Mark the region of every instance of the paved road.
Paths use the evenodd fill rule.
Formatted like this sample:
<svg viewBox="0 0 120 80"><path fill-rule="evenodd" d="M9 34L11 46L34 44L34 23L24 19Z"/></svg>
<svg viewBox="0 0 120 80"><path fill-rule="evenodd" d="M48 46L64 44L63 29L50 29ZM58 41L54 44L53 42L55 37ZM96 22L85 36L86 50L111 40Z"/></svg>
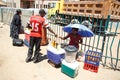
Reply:
<svg viewBox="0 0 120 80"><path fill-rule="evenodd" d="M9 26L7 25L3 25L1 26L0 27L0 80L120 80L120 73L119 71L115 71L110 69L104 68L100 65L100 67L98 73L94 73L83 69L83 62L79 62L80 66L78 75L73 79L66 75L61 72L61 68L56 68L52 67L47 61L49 60L46 57L46 50L47 46L45 46L41 47L43 55L41 57L41 61L38 63L34 64L33 62L27 63L26 64L25 60L27 53L28 48L26 46L20 47L16 47L12 46L12 41L10 37L9 36ZM24 35L21 35L20 38L24 39Z"/></svg>

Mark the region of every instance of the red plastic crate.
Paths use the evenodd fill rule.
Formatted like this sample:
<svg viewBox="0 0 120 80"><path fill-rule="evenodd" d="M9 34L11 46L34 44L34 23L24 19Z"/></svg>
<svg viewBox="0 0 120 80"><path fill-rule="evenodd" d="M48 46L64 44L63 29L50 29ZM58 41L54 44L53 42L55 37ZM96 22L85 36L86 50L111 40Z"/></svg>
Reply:
<svg viewBox="0 0 120 80"><path fill-rule="evenodd" d="M82 67L86 70L90 70L89 71L97 73L98 71L99 66L96 66L92 64L84 63L84 67Z"/></svg>

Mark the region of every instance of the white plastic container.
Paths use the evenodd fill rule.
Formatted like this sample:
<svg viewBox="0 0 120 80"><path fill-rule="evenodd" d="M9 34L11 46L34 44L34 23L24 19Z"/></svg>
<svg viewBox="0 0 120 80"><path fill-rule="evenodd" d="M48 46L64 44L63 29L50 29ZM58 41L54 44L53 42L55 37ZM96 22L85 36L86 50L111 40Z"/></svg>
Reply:
<svg viewBox="0 0 120 80"><path fill-rule="evenodd" d="M66 47L65 48L65 52L66 50L65 55L65 61L71 63L76 61L75 57L76 59L77 49L77 48L71 45L70 45Z"/></svg>

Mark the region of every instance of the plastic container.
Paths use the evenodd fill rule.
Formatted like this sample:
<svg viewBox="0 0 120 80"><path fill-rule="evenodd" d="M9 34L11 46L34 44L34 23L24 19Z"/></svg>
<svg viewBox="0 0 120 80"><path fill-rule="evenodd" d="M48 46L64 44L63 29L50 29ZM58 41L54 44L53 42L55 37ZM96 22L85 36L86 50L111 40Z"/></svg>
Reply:
<svg viewBox="0 0 120 80"><path fill-rule="evenodd" d="M61 60L64 59L65 54L65 50L63 49L57 49L52 46L53 45L48 45L47 50L47 58L52 62L56 64L61 64Z"/></svg>
<svg viewBox="0 0 120 80"><path fill-rule="evenodd" d="M76 61L75 57L76 59L77 50L78 52L77 48L71 45L68 46L66 46L65 49L66 53L65 51L65 61L71 63Z"/></svg>
<svg viewBox="0 0 120 80"><path fill-rule="evenodd" d="M82 67L86 70L88 70L92 72L98 73L99 66L93 65L95 64L84 63L84 67Z"/></svg>
<svg viewBox="0 0 120 80"><path fill-rule="evenodd" d="M73 78L77 76L78 75L79 67L79 65L80 67L79 62L76 61L72 63L69 63L64 60L63 59L61 66L61 72L62 72L69 76Z"/></svg>
<svg viewBox="0 0 120 80"><path fill-rule="evenodd" d="M96 66L99 66L99 63L102 56L102 53L90 50L88 50L85 55L85 63L92 64Z"/></svg>

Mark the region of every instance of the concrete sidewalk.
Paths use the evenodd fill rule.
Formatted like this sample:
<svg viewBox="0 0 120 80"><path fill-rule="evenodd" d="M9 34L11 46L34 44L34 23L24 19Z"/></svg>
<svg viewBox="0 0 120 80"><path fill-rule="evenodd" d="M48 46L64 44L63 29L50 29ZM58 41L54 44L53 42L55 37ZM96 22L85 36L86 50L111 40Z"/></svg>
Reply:
<svg viewBox="0 0 120 80"><path fill-rule="evenodd" d="M0 80L120 80L120 72L118 71L116 71L102 67L102 65L101 64L98 73L94 73L83 69L84 62L79 62L80 64L79 72L77 76L74 78L72 78L66 75L61 72L61 68L55 68L52 66L47 62L48 60L46 56L46 50L47 46L43 46L41 47L42 51L41 51L43 54L41 58L42 58L40 62L35 64L35 63L32 62L28 63L25 62L25 59L27 55L28 48L26 46L20 47L16 47L12 46L12 40L9 36L9 26L7 25L2 25L2 27L0 27ZM24 35L20 35L20 38L24 39Z"/></svg>

